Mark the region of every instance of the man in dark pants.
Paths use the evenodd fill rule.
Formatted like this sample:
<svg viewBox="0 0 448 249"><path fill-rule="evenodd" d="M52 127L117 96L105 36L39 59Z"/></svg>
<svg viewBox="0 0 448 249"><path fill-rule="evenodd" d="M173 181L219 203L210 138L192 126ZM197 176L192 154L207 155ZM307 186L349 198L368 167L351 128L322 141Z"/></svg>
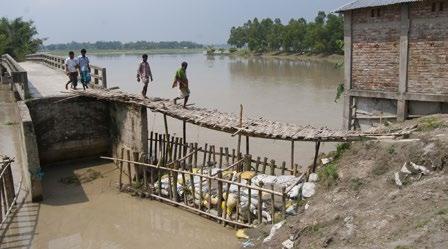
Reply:
<svg viewBox="0 0 448 249"><path fill-rule="evenodd" d="M142 55L142 60L143 60L139 65L137 72L137 82L140 82L140 79L144 85L142 92L143 97L146 98L148 97L146 95L149 82L149 80L153 81L153 78L151 70L148 61L147 63L148 57L147 53Z"/></svg>
<svg viewBox="0 0 448 249"><path fill-rule="evenodd" d="M69 52L69 56L65 61L65 71L68 77L69 77L69 81L66 84L65 88L68 90L68 85L71 83L74 89L76 90L76 88L78 80L78 73L77 68L79 67L78 62L78 61L74 56L74 52L72 51Z"/></svg>

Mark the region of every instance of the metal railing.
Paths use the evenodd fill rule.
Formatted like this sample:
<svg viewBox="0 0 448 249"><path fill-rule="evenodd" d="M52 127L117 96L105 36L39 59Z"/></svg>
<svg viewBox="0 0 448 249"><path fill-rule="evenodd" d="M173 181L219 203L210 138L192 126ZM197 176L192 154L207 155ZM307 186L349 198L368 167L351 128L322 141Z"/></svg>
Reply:
<svg viewBox="0 0 448 249"><path fill-rule="evenodd" d="M43 53L34 54L28 55L27 54L26 59L30 61L35 61L40 62L54 69L59 70L65 71L65 58L60 56L56 56ZM92 81L91 84L97 87L107 88L107 77L106 68L101 67L90 64Z"/></svg>
<svg viewBox="0 0 448 249"><path fill-rule="evenodd" d="M29 89L28 84L28 79L27 72L8 54L3 54L5 55L1 55L1 59L0 62L1 66L5 69L8 74L9 77L11 77L13 83L17 84L18 85L17 90L21 96L22 100L30 97Z"/></svg>
<svg viewBox="0 0 448 249"><path fill-rule="evenodd" d="M16 193L14 186L14 181L11 167L14 160L6 156L0 156L0 222L1 220L0 227L2 227L6 223L12 211L16 204L17 199L21 186L19 186Z"/></svg>

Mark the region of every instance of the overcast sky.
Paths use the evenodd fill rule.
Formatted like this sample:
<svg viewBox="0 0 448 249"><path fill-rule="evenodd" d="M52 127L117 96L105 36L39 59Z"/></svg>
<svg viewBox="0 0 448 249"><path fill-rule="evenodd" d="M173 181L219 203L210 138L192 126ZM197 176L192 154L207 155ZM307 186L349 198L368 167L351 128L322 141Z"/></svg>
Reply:
<svg viewBox="0 0 448 249"><path fill-rule="evenodd" d="M9 18L22 17L34 20L41 37L48 37L46 44L76 41L84 41L111 40L128 41L145 40L152 41L185 40L208 44L213 43L226 43L230 27L240 25L249 19L269 17L273 18L280 17L284 23L291 18L303 17L311 21L319 10L331 11L352 0L72 0L0 0L0 16Z"/></svg>

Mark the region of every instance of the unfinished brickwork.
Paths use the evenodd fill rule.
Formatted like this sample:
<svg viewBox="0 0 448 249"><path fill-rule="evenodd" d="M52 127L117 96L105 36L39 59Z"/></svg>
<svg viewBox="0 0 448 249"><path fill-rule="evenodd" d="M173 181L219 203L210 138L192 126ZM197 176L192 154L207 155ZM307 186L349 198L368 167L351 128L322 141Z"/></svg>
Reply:
<svg viewBox="0 0 448 249"><path fill-rule="evenodd" d="M380 10L380 16L372 17L372 10L377 16L377 9L364 9L353 12L353 52L352 82L354 89L371 90L397 91L398 87L399 71L399 57L400 27L400 10L399 6L391 6ZM387 22L387 26L382 24Z"/></svg>
<svg viewBox="0 0 448 249"><path fill-rule="evenodd" d="M390 5L371 2L357 1L339 11L345 15L345 72L346 81L345 85L346 91L344 109L344 127L350 129L357 126L358 121L370 123L376 123L383 118L400 120L435 113L444 113L448 111L444 103L448 103L448 0L431 1L403 0Z"/></svg>
<svg viewBox="0 0 448 249"><path fill-rule="evenodd" d="M408 92L418 93L441 94L448 94L448 1L445 1L446 5L443 11L440 11L440 6L436 6L436 10L432 11L433 6L431 2L425 3L415 3L410 6L411 25L409 39L409 54L410 56L408 68Z"/></svg>

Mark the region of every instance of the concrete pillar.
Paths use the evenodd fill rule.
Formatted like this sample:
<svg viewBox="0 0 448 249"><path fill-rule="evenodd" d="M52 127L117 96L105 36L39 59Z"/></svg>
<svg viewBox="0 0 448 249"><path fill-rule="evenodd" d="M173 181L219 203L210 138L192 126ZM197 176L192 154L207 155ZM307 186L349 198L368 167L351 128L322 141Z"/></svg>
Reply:
<svg viewBox="0 0 448 249"><path fill-rule="evenodd" d="M352 88L352 11L348 11L344 13L344 41L345 59L344 57L345 64L345 68L344 79L345 77L344 86L345 92L344 96L343 117L343 129L350 130L352 121L352 111L353 97L350 96L350 91Z"/></svg>
<svg viewBox="0 0 448 249"><path fill-rule="evenodd" d="M409 33L410 29L409 8L409 4L402 4L401 7L400 37L400 50L399 73L399 99L397 99L397 121L404 121L407 117L408 113L407 102L405 96L407 91L408 77L408 72L409 50Z"/></svg>

